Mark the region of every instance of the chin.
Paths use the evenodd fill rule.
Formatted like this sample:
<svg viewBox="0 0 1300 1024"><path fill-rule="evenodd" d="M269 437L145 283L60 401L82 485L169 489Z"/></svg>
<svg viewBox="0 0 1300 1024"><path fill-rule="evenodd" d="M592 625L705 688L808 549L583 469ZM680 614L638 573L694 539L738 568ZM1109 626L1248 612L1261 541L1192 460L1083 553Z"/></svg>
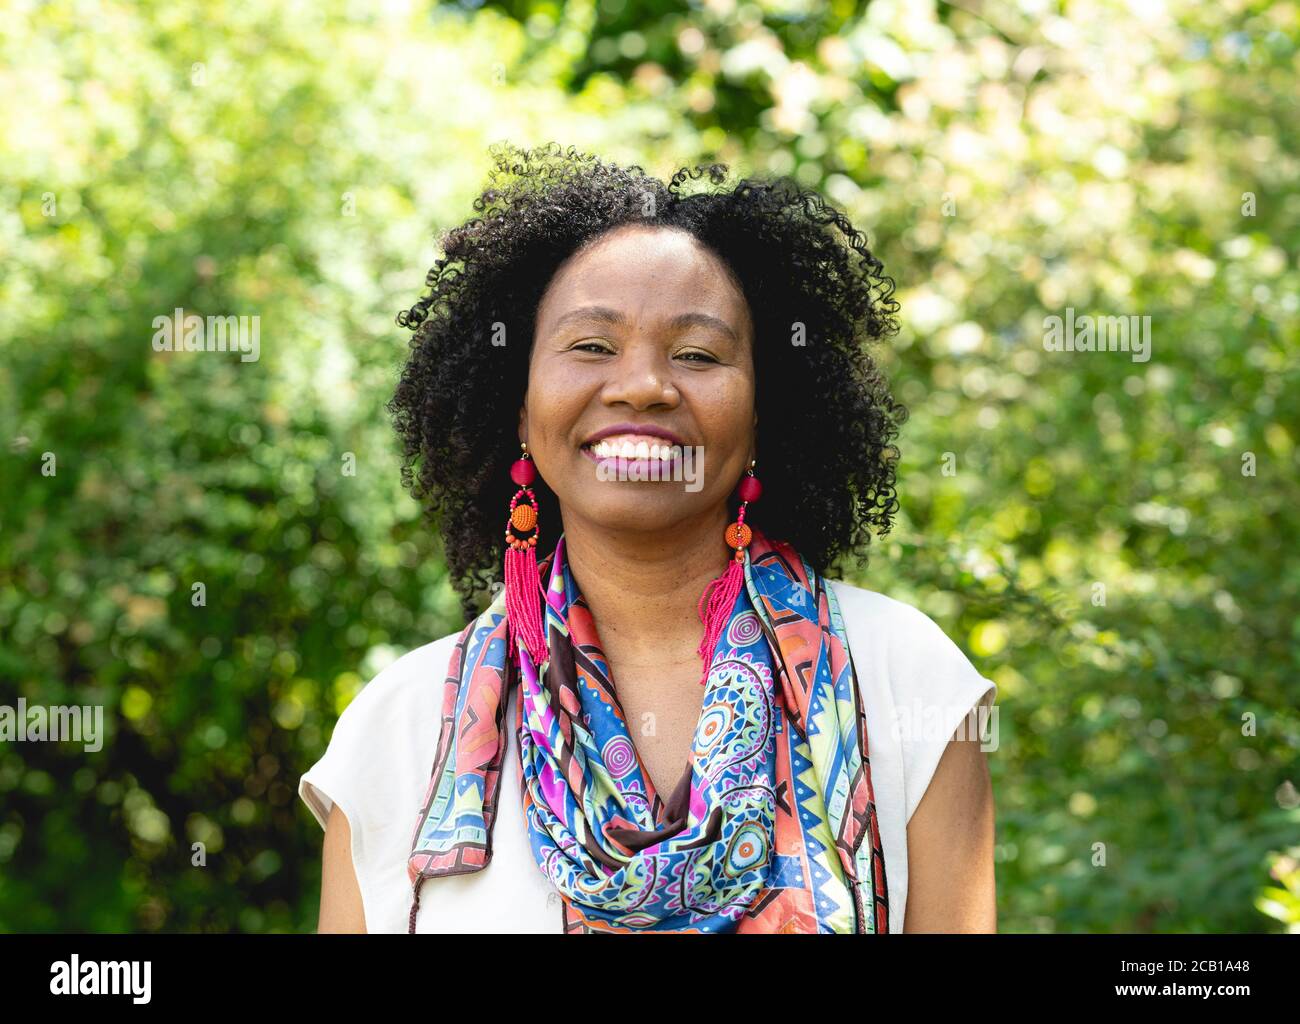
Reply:
<svg viewBox="0 0 1300 1024"><path fill-rule="evenodd" d="M578 516L606 527L631 532L652 532L670 528L700 508L699 495L685 493L680 482L645 483L626 481L597 481L583 488L580 500L565 503Z"/></svg>

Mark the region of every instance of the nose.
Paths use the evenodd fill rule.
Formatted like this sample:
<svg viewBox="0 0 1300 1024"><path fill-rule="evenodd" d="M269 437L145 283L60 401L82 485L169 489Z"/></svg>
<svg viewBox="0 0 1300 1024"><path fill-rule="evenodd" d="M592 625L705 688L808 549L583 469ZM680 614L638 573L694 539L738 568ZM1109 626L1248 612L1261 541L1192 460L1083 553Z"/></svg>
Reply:
<svg viewBox="0 0 1300 1024"><path fill-rule="evenodd" d="M680 395L672 379L672 365L664 350L658 344L646 341L627 346L618 358L609 362L609 375L602 389L601 398L608 405L626 404L638 410L657 408L675 408L680 402Z"/></svg>

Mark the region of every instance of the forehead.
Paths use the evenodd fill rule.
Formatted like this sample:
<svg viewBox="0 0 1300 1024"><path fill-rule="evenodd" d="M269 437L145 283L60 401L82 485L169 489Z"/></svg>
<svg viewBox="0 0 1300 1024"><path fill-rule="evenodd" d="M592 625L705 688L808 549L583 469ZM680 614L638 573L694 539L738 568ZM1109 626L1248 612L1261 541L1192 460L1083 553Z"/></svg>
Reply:
<svg viewBox="0 0 1300 1024"><path fill-rule="evenodd" d="M539 325L575 307L587 305L607 306L639 317L674 316L684 311L707 312L729 321L740 334L748 322L748 308L743 295L723 260L686 231L632 224L612 230L579 250L561 266L548 286L539 309Z"/></svg>

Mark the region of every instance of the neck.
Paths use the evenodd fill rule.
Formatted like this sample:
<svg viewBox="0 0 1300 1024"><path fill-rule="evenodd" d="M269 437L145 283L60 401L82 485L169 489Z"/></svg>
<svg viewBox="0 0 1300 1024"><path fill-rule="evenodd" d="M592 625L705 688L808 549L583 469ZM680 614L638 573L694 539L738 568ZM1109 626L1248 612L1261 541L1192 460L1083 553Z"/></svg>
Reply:
<svg viewBox="0 0 1300 1024"><path fill-rule="evenodd" d="M651 662L699 660L695 650L705 632L697 608L706 586L728 568L728 551L722 537L728 520L725 506L695 521L677 524L662 533L630 533L583 521L565 522L564 538L569 569L595 621L604 650L617 650L624 659Z"/></svg>

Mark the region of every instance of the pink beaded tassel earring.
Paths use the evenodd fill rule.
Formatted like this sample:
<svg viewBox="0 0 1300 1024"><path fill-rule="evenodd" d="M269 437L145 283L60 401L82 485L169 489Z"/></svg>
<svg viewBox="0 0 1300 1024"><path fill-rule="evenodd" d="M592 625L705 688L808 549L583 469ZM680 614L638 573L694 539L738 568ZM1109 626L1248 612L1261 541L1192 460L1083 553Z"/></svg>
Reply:
<svg viewBox="0 0 1300 1024"><path fill-rule="evenodd" d="M520 643L529 651L535 666L540 666L548 657L541 606L541 585L536 556L536 547L540 531L537 499L531 487L536 475L535 466L528 453L526 443L521 443L522 457L512 464L511 479L520 487L510 501L510 512L505 531L507 547L505 554L504 582L508 627L508 654L513 659ZM528 503L521 503L521 497Z"/></svg>
<svg viewBox="0 0 1300 1024"><path fill-rule="evenodd" d="M727 527L724 536L727 546L735 549L735 554L726 571L707 586L699 602L698 611L706 630L698 651L704 663L704 674L701 680L701 686L706 683L714 649L727 624L744 581L743 566L745 551L752 538L752 529L744 523L748 504L759 499L762 493L762 487L753 470L755 464L753 460L737 488L741 501L736 522Z"/></svg>

